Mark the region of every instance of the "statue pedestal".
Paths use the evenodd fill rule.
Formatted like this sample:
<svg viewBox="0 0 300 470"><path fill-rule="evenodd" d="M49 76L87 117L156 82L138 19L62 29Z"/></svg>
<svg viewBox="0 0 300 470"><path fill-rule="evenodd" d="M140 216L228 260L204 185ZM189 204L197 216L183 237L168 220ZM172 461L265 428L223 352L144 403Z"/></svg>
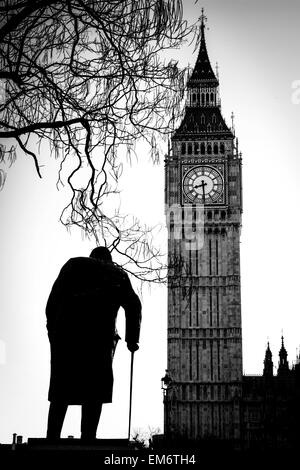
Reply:
<svg viewBox="0 0 300 470"><path fill-rule="evenodd" d="M48 439L44 438L28 438L28 442L27 446L28 450L44 450L51 451L49 450L62 451L64 450L69 451L86 451L84 450L93 451L118 451L127 450L131 447L128 439L97 439L89 441L84 441L80 439L70 438L64 438L53 441L49 441Z"/></svg>

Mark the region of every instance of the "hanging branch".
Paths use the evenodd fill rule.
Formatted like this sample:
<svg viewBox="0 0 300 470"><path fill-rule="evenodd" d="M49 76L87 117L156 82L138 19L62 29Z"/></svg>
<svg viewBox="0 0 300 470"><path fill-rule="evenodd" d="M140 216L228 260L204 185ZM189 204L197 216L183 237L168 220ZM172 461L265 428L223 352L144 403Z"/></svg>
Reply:
<svg viewBox="0 0 300 470"><path fill-rule="evenodd" d="M112 216L105 208L110 198L118 193L119 179L123 169L121 146L132 150L138 140L144 141L151 149L153 160L157 161L159 154L158 145L162 138L166 139L182 111L185 71L178 68L177 62L163 60L163 54L169 50L179 48L183 41L195 37L196 25L188 26L182 17L182 0L75 0L53 1L48 0L22 1L4 0L0 7L0 79L3 90L0 106L0 162L10 164L18 157L26 156L32 159L38 175L42 177L40 156L37 150L42 142L49 142L51 152L60 161L57 186L67 184L70 191L70 203L63 209L60 220L68 228L76 225L89 237L117 252L125 268L141 279L161 281L162 258L151 242L151 229L116 212ZM0 169L0 189L5 181L6 173Z"/></svg>

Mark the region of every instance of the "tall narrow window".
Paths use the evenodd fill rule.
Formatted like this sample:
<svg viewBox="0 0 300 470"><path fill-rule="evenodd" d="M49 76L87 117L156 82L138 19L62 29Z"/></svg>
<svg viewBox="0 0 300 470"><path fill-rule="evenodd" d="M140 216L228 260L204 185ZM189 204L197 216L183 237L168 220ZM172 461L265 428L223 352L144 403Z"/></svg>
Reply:
<svg viewBox="0 0 300 470"><path fill-rule="evenodd" d="M193 152L192 145L192 143L188 143L188 153L190 156Z"/></svg>
<svg viewBox="0 0 300 470"><path fill-rule="evenodd" d="M192 324L192 291L190 287L189 296L189 325L191 328Z"/></svg>
<svg viewBox="0 0 300 470"><path fill-rule="evenodd" d="M205 155L205 144L203 143L201 143L201 145L200 149L201 155Z"/></svg>
<svg viewBox="0 0 300 470"><path fill-rule="evenodd" d="M199 380L199 344L197 340L196 349L196 379Z"/></svg>
<svg viewBox="0 0 300 470"><path fill-rule="evenodd" d="M219 273L219 253L218 240L216 240L216 247L215 245L216 253L216 275L220 274Z"/></svg>
<svg viewBox="0 0 300 470"><path fill-rule="evenodd" d="M199 143L197 142L195 142L194 147L194 151L195 155L198 155L199 153Z"/></svg>
<svg viewBox="0 0 300 470"><path fill-rule="evenodd" d="M206 105L209 105L209 93L206 93Z"/></svg>
<svg viewBox="0 0 300 470"><path fill-rule="evenodd" d="M212 275L212 242L210 238L209 243L209 275Z"/></svg>
<svg viewBox="0 0 300 470"><path fill-rule="evenodd" d="M186 143L184 142L182 142L181 147L181 152L184 156L186 153Z"/></svg>
<svg viewBox="0 0 300 470"><path fill-rule="evenodd" d="M203 92L201 95L201 104L204 105L205 103L205 96Z"/></svg>
<svg viewBox="0 0 300 470"><path fill-rule="evenodd" d="M217 290L216 295L216 309L217 323L217 327L219 327L219 290Z"/></svg>
<svg viewBox="0 0 300 470"><path fill-rule="evenodd" d="M182 225L181 229L182 237L183 241L185 239L184 224L185 224L184 215L184 209L182 209Z"/></svg>
<svg viewBox="0 0 300 470"><path fill-rule="evenodd" d="M221 143L220 146L220 153L223 154L225 153L225 148L224 143Z"/></svg>
<svg viewBox="0 0 300 470"><path fill-rule="evenodd" d="M210 340L210 367L211 365L210 370L211 368L210 372L211 372L210 374L212 382L213 380L213 371L214 373L213 368L213 342L214 341Z"/></svg>
<svg viewBox="0 0 300 470"><path fill-rule="evenodd" d="M199 254L198 250L196 250L195 257L195 275L198 276L199 272L199 267L198 269L199 261Z"/></svg>
<svg viewBox="0 0 300 470"><path fill-rule="evenodd" d="M212 154L212 148L211 144L208 144L207 147L207 152L209 155Z"/></svg>
<svg viewBox="0 0 300 470"><path fill-rule="evenodd" d="M213 151L215 155L218 154L218 145L219 144L215 143L213 149Z"/></svg>
<svg viewBox="0 0 300 470"><path fill-rule="evenodd" d="M220 344L218 339L217 344L217 353L218 369L218 380L220 380Z"/></svg>
<svg viewBox="0 0 300 470"><path fill-rule="evenodd" d="M209 297L210 313L210 327L214 326L213 325L213 306L212 295L212 291L210 288Z"/></svg>
<svg viewBox="0 0 300 470"><path fill-rule="evenodd" d="M193 379L192 375L193 369L192 365L193 361L192 354L192 344L190 344L189 349L189 361L190 365L189 372L190 377L188 378L191 380Z"/></svg>
<svg viewBox="0 0 300 470"><path fill-rule="evenodd" d="M201 116L201 124L205 124L205 116L203 113Z"/></svg>
<svg viewBox="0 0 300 470"><path fill-rule="evenodd" d="M196 326L199 327L199 293L197 288L196 293Z"/></svg>
<svg viewBox="0 0 300 470"><path fill-rule="evenodd" d="M212 92L210 96L211 98L211 103L214 104L214 95Z"/></svg>
<svg viewBox="0 0 300 470"><path fill-rule="evenodd" d="M197 214L196 211L196 207L194 204L192 207L192 231L195 232L196 230L196 218Z"/></svg>

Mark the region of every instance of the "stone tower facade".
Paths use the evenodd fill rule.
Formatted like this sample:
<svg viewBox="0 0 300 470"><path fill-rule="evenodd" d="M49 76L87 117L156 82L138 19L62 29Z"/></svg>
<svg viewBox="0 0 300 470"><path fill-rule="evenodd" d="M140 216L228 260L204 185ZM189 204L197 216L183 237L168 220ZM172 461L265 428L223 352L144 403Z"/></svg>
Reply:
<svg viewBox="0 0 300 470"><path fill-rule="evenodd" d="M172 136L170 149L165 162L166 183L165 187L169 241L168 250L168 369L165 381L164 411L165 415L165 436L177 439L204 439L209 438L239 440L241 431L242 357L241 305L240 288L240 237L242 206L242 190L241 157L233 130L228 127L222 116L218 90L219 81L212 68L208 57L205 38L205 18L202 12L200 49L195 66L187 82L187 98L184 117L179 127Z"/></svg>

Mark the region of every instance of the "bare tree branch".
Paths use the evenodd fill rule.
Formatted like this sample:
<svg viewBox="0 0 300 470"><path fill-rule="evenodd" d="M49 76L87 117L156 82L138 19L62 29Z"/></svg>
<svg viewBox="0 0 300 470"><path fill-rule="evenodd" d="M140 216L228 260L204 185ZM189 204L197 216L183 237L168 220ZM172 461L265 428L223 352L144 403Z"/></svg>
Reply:
<svg viewBox="0 0 300 470"><path fill-rule="evenodd" d="M135 219L121 214L117 210L112 214L109 203L119 193L119 181L124 161L123 146L132 152L137 142L145 142L151 151L154 162L160 158L159 146L169 135L182 111L182 101L186 72L179 69L176 60L164 60L164 54L179 47L183 41L197 38L197 25L188 26L182 16L182 0L51 0L21 1L5 0L1 2L0 37L0 84L2 88L0 104L0 137L2 141L0 162L9 166L24 153L32 158L38 175L42 176L38 146L43 142L49 144L51 152L60 162L57 183L70 189L70 203L62 210L61 221L67 228L78 227L89 237L115 251L126 268L139 278L160 282L163 275L161 269L164 262L151 237L152 230ZM5 183L5 171L0 171L0 188ZM16 144L7 145L7 139Z"/></svg>

